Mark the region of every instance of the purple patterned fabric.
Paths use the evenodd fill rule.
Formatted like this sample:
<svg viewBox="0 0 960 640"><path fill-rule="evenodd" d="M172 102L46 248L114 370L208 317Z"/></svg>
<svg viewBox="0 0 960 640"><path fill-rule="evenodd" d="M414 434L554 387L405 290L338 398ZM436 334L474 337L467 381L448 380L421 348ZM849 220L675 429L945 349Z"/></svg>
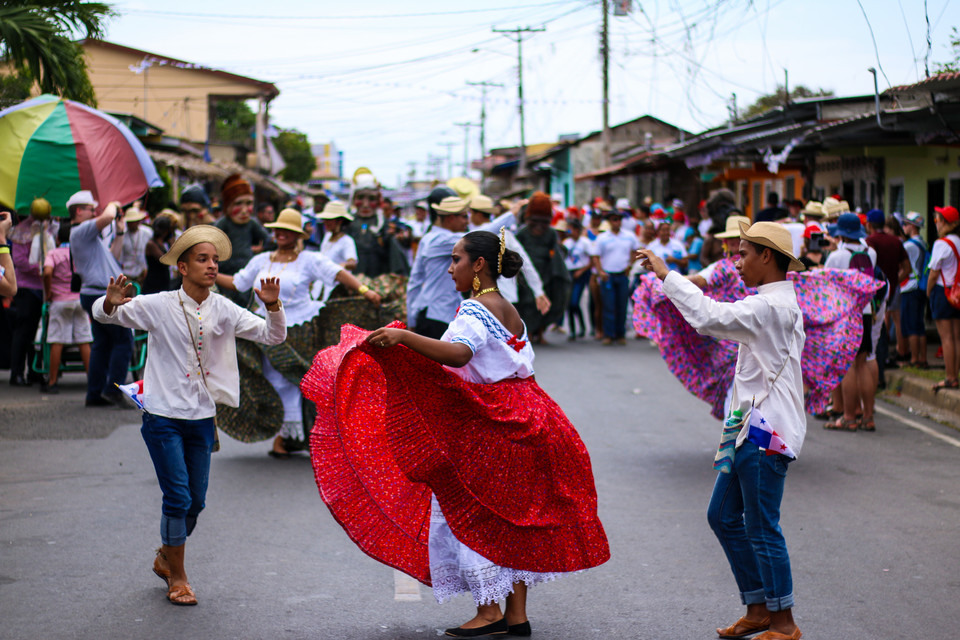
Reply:
<svg viewBox="0 0 960 640"><path fill-rule="evenodd" d="M878 282L855 270L818 269L801 273L789 272L788 277L793 281L804 320L806 338L801 360L807 411L814 414L825 410L832 392L851 365L862 338L861 310L879 287ZM656 342L669 369L690 392L711 405L711 415L722 420L724 400L733 381L738 343L700 335L686 321L662 292L662 282L652 274L646 274L633 295L634 304L633 321L636 332ZM705 290L706 295L720 302L733 302L757 292L744 286L732 260L725 258L717 265L712 282Z"/></svg>

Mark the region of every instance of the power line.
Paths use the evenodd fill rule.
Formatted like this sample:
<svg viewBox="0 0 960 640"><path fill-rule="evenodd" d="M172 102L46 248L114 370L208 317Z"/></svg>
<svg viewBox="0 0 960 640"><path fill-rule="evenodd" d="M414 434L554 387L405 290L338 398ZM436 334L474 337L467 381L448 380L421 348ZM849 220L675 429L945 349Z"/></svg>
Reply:
<svg viewBox="0 0 960 640"><path fill-rule="evenodd" d="M883 75L887 83L888 87L892 86L883 68L880 60L879 51L873 29L864 7L861 0L857 0L863 14L869 30L873 44L877 61L877 65L880 71ZM926 72L929 78L929 71ZM926 1L923 3L926 5Z"/></svg>
<svg viewBox="0 0 960 640"><path fill-rule="evenodd" d="M430 17L450 15L460 16L464 14L487 13L532 8L544 8L568 3L562 0L552 2L524 5L518 5L476 9L462 9L447 11L398 14L348 15L262 15L165 11L143 9L125 9L122 13L161 16L215 19L263 20L285 20L294 21L317 20L373 20Z"/></svg>
<svg viewBox="0 0 960 640"><path fill-rule="evenodd" d="M518 47L518 65L517 69L518 79L518 110L520 122L520 150L518 174L521 178L525 176L526 170L526 150L524 124L523 70L523 61L522 46L523 38L525 33L533 33L545 31L545 27L535 28L527 27L523 28L518 27L508 30L492 28L492 32L504 34L510 39L510 34L514 34Z"/></svg>

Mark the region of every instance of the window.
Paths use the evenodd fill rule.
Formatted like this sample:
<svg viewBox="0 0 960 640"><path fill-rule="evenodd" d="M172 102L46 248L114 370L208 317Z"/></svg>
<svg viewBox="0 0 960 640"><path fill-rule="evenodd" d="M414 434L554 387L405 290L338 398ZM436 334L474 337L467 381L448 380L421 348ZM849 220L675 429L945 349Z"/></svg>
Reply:
<svg viewBox="0 0 960 640"><path fill-rule="evenodd" d="M796 179L793 177L786 177L785 180L784 195L784 199L791 200L796 199Z"/></svg>
<svg viewBox="0 0 960 640"><path fill-rule="evenodd" d="M890 193L889 200L891 209L891 213L896 212L906 213L904 201L904 185L902 180L895 181L891 180L890 183Z"/></svg>
<svg viewBox="0 0 960 640"><path fill-rule="evenodd" d="M764 206L762 198L762 184L759 180L753 183L753 193L751 203L751 210L754 217Z"/></svg>

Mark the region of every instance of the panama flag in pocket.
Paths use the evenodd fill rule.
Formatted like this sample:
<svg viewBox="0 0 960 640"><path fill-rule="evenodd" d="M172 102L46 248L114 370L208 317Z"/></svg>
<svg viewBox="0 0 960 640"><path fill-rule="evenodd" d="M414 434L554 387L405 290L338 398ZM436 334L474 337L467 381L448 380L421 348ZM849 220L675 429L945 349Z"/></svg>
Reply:
<svg viewBox="0 0 960 640"><path fill-rule="evenodd" d="M115 384L119 390L132 399L141 410L144 410L143 401L143 381L142 379L133 383L124 385Z"/></svg>
<svg viewBox="0 0 960 640"><path fill-rule="evenodd" d="M762 449L766 450L767 455L781 454L796 459L796 455L784 441L781 437L764 418L758 408L754 407L751 413L748 432L747 439Z"/></svg>

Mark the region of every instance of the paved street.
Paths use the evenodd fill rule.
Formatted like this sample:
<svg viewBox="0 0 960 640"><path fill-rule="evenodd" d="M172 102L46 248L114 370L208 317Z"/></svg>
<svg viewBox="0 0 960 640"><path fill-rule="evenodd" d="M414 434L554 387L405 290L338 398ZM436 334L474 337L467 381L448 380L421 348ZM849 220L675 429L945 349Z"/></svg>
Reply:
<svg viewBox="0 0 960 640"><path fill-rule="evenodd" d="M187 547L188 568L201 605L194 608L176 608L165 602L163 584L149 570L158 536L160 494L134 411L83 409L81 378L68 375L64 394L43 399L35 389L12 391L3 375L0 402L0 638L224 638L428 639L472 616L472 603L464 598L439 607L427 588L411 589L410 582L365 556L350 542L320 501L307 457L281 462L265 455L270 444L245 445L225 438L212 466L208 507ZM632 341L625 347L602 347L593 342L569 345L554 333L557 344L538 348L538 381L565 409L589 446L613 558L606 566L533 589L529 609L536 639L633 638L644 640L715 638L714 627L733 622L742 610L722 551L706 525L705 510L714 477L711 463L720 429L705 407L681 388L646 341ZM885 405L929 432L880 414L877 434L824 432L813 419L800 460L790 468L782 522L793 559L798 622L808 639L950 638L960 616L960 433Z"/></svg>

